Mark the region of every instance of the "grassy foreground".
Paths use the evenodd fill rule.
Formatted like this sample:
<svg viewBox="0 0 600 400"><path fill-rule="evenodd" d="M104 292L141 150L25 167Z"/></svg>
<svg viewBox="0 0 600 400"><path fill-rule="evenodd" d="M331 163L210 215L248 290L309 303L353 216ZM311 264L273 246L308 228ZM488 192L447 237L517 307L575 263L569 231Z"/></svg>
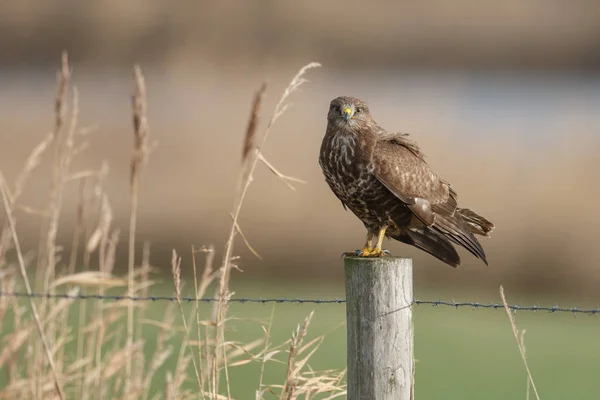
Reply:
<svg viewBox="0 0 600 400"><path fill-rule="evenodd" d="M456 309L445 307L415 306L414 311L416 373L415 394L417 399L509 399L526 398L526 373L516 345L504 310L488 310ZM557 314L521 312L515 315L519 329L526 329L525 340L529 365L542 399L596 399L600 390L597 374L600 369L600 322L598 317ZM327 333L323 344L311 359L310 366L316 370L345 368L345 304L301 305L287 304L283 305L235 304L230 309L231 315L241 318L268 320L274 309L273 338L277 343L288 338L298 322L313 310L315 311L309 333L310 338ZM232 373L232 394L239 399L252 398L259 372L256 365L248 365ZM248 328L249 324L239 321L232 324L231 337L246 343L260 332ZM291 298L302 295L301 288L286 288L285 293ZM282 371L270 370L267 377L273 381L281 379ZM238 294L245 297L248 291L242 290ZM337 293L328 289L322 293ZM279 289L275 295L282 293Z"/></svg>
<svg viewBox="0 0 600 400"><path fill-rule="evenodd" d="M417 399L525 399L527 376L506 315L504 310L458 309L447 307L415 306L414 311L416 373L415 378L415 395ZM600 392L600 381L597 377L600 370L600 320L594 316L521 312L515 315L519 330L526 329L525 340L528 362L541 398L546 399L597 399ZM316 370L345 368L346 335L345 316L345 304L303 305L286 304L282 305L237 304L231 306L230 315L242 318L268 320L274 308L273 338L279 343L289 337L299 321L314 309L315 313L309 331L309 338L326 333L323 344L310 360L310 366ZM232 373L232 394L239 400L253 397L259 370L251 364ZM241 322L232 322L231 337L246 343L254 331ZM303 297L302 288L279 288L275 296L284 293L288 298ZM268 371L268 378L272 381L281 380L282 369ZM254 293L251 289L236 292L241 297L254 295L269 296L266 292ZM344 294L339 290L326 290L321 293ZM418 292L417 297L432 297ZM530 398L535 398L532 392Z"/></svg>
<svg viewBox="0 0 600 400"><path fill-rule="evenodd" d="M419 399L509 399L526 398L526 373L504 311L446 307L414 306L416 377L415 395ZM525 341L529 365L542 399L596 399L600 390L597 374L600 369L600 324L597 317L559 314L520 312L515 315L519 329L526 329ZM346 333L344 304L305 305L289 304L247 304L230 305L226 339L242 343L250 343L264 336L261 326L267 326L272 317L270 341L275 344L286 342L303 319L314 311L305 342L325 334L322 344L309 360L308 367L315 370L341 370L345 369ZM244 365L230 368L229 375L231 394L234 399L255 399L260 377L261 363L259 359ZM257 291L255 285L236 286L236 297L308 297L301 287L283 287L278 283L274 291ZM177 353L169 356L156 374L150 393L161 393L166 371L176 371ZM144 352L148 360L157 352L156 341L159 328L150 324L143 324ZM266 385L285 381L285 366L275 363L266 365L263 380ZM156 302L149 306L144 317L147 321L161 321L170 302ZM165 283L153 288L152 292L164 295L172 295L172 287ZM186 387L193 391L195 385L192 366L188 365ZM329 293L328 297L344 296L339 287L327 289L322 287L323 293ZM183 332L178 332L169 339L169 343L175 346L184 340ZM202 304L201 313L209 315L212 305ZM192 305L183 303L185 311L192 311ZM0 374L0 388L4 381L4 374ZM175 325L180 326L181 322L178 316ZM75 352L72 345L67 354ZM265 398L276 398L265 394Z"/></svg>

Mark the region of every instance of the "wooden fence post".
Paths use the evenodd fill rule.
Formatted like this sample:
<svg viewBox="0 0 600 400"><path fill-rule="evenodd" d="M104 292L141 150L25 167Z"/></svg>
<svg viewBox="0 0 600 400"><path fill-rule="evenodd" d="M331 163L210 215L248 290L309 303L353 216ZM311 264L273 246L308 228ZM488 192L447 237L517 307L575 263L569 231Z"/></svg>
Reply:
<svg viewBox="0 0 600 400"><path fill-rule="evenodd" d="M344 258L346 293L347 337L347 400L411 400L413 381L413 339L412 316L413 286L412 259L395 257L369 258L348 257Z"/></svg>

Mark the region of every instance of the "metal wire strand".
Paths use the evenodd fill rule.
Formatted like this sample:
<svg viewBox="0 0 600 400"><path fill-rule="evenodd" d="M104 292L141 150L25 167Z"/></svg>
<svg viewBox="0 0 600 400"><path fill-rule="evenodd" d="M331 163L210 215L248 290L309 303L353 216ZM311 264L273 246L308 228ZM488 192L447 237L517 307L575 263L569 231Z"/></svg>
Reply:
<svg viewBox="0 0 600 400"><path fill-rule="evenodd" d="M4 292L0 291L0 298L5 297L22 298L29 297L36 298L84 300L140 301L170 301L172 302L178 299L174 296L140 296L85 294L51 293L39 293L35 292L30 295L24 292ZM261 304L274 303L317 304L342 304L346 303L346 299L309 299L297 298L293 299L285 298L248 298L245 297L229 299L229 303L257 303ZM564 313L594 315L600 315L600 308L561 307L557 305L553 306L542 306L534 305L528 306L512 305L508 305L509 309L515 311L559 313ZM418 306L423 305L430 305L436 307L442 307L482 309L502 309L505 305L497 303L461 302L437 300L420 300L416 299L411 303ZM209 303L218 301L218 298L208 298L182 297L181 300L185 302L198 302Z"/></svg>

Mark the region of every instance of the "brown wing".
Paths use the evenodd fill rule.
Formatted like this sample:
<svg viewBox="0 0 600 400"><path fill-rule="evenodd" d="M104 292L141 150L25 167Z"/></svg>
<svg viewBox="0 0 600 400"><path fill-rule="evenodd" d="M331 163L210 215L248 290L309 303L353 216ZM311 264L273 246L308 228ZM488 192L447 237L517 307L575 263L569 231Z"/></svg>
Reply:
<svg viewBox="0 0 600 400"><path fill-rule="evenodd" d="M448 183L435 174L423 159L423 154L415 143L407 139L405 134L389 134L377 143L373 155L374 174L383 185L408 206L415 215L427 225L432 225L436 214L441 214L447 216L453 216L457 208L458 196Z"/></svg>
<svg viewBox="0 0 600 400"><path fill-rule="evenodd" d="M430 228L441 233L454 242L462 246L487 263L484 251L457 210L458 196L448 183L435 174L423 159L423 154L415 143L407 139L405 134L384 134L375 147L372 158L373 166L373 172L379 181L410 209L417 218Z"/></svg>

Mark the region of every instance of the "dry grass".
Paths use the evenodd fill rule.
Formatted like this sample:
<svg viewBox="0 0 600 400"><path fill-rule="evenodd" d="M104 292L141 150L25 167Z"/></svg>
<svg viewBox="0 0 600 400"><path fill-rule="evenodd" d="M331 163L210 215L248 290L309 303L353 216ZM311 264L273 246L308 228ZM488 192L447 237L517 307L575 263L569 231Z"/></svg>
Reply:
<svg viewBox="0 0 600 400"><path fill-rule="evenodd" d="M136 232L139 201L139 194L143 167L147 162L149 154L147 113L146 92L145 81L139 66L135 66L134 70L135 90L132 100L134 136L134 143L130 174L130 185L131 193L129 230L128 265L128 295L133 296L135 292L135 281L134 277L135 271ZM132 350L134 339L134 323L135 313L133 301L128 303L127 324L127 348ZM127 359L126 363L125 382L126 382L125 391L130 393L130 386L134 358L132 354Z"/></svg>
<svg viewBox="0 0 600 400"><path fill-rule="evenodd" d="M527 374L527 381L526 398L529 399L530 387L532 388L534 393L537 400L541 400L539 395L530 370L528 365L526 353L524 340L525 330L519 332L516 325L514 318L506 300L503 287L501 285L499 291L506 312L509 320L514 337L526 370Z"/></svg>
<svg viewBox="0 0 600 400"><path fill-rule="evenodd" d="M313 313L300 325L290 340L278 345L272 345L270 335L273 319L263 323L263 336L246 343L229 340L226 327L235 321L228 314L229 285L236 258L233 254L236 233L243 237L238 219L256 167L260 161L288 185L297 180L279 173L260 152L273 125L285 110L287 98L304 82L305 71L319 65L314 63L301 69L285 91L264 131L259 135L260 108L267 85L260 88L253 103L245 141L239 190L233 205L231 228L220 267L213 268L215 252L212 246L191 249L195 297L205 297L210 285L216 284L214 308L209 318L203 318L199 301L187 312L183 305L181 272L186 262L173 251L172 267L175 293L182 323L178 324L170 304L160 320L152 319L147 311L147 303L130 301L114 302L98 300L88 304L69 298L30 298L27 310L16 298L0 297L0 370L7 384L0 390L0 399L66 399L138 399L168 398L232 399L229 368L255 363L262 368L256 392L246 398L312 399L323 393L332 398L345 395L344 371L313 371L309 365L310 358L318 349L322 336L304 343ZM104 295L108 289L127 296L147 295L153 286L149 244L144 244L141 262L136 262L136 232L141 176L150 152L144 78L139 67L135 67L133 104L134 144L130 175L130 219L128 237L129 260L126 276L115 276L115 253L120 241L120 230L114 226L111 202L104 188L109 166L103 164L97 169L71 171L72 162L87 148L88 129L79 128L77 91L72 85L72 73L65 53L58 76L54 127L33 150L12 186L0 175L0 188L6 216L0 236L0 290L4 292L21 291L60 292L75 295L83 291ZM47 208L36 210L19 201L31 176L44 173L37 168L50 156L52 164ZM19 245L17 213L29 213L40 219L41 238L38 250L24 251ZM80 191L74 227L60 227L63 193L73 186ZM266 363L274 363L287 370L284 382L265 382L264 372ZM57 239L60 228L73 230L70 254L65 254ZM152 353L143 352L148 344L144 329L148 325L158 330ZM151 392L151 383L163 382L159 392ZM167 359L177 359L174 367L165 371ZM30 275L35 278L35 286L29 283Z"/></svg>

